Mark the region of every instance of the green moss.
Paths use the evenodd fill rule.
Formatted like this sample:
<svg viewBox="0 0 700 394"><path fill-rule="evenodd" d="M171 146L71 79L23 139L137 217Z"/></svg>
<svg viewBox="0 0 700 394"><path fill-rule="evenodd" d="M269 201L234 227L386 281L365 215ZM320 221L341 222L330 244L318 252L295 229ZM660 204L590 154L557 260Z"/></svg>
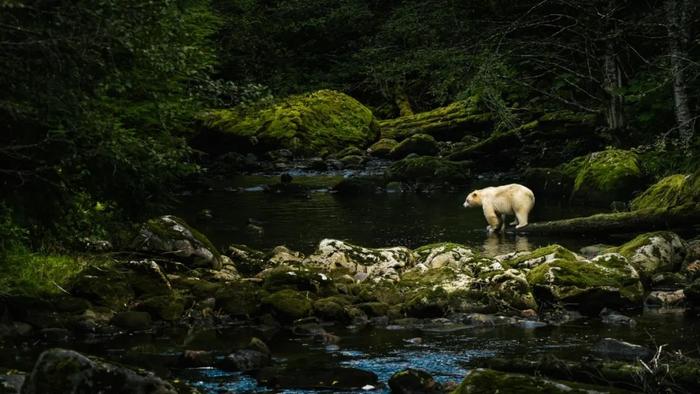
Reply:
<svg viewBox="0 0 700 394"><path fill-rule="evenodd" d="M163 239L181 239L182 235L176 230L174 225L167 223L160 218L154 218L147 221L146 224L147 228L154 234ZM212 252L215 256L219 256L220 254L216 247L214 246L206 236L194 228L190 226L182 219L175 216L169 215L167 217L186 229L191 233L194 239L195 239Z"/></svg>
<svg viewBox="0 0 700 394"><path fill-rule="evenodd" d="M345 307L350 304L345 299L337 299L340 297L330 297L328 298L320 299L313 302L313 311L314 315L326 320L334 321L347 322L351 319Z"/></svg>
<svg viewBox="0 0 700 394"><path fill-rule="evenodd" d="M72 280L84 269L89 266L107 266L110 262L94 257L86 257L59 255L47 255L29 252L23 249L19 249L4 255L4 261L0 262L0 295L23 295L32 296L55 295L63 292L62 288L67 288Z"/></svg>
<svg viewBox="0 0 700 394"><path fill-rule="evenodd" d="M550 122L563 123L595 123L596 119L596 115L587 113L577 113L572 111L566 110L559 111L549 112L540 117L539 121L542 123Z"/></svg>
<svg viewBox="0 0 700 394"><path fill-rule="evenodd" d="M569 260L576 261L576 255L567 249L557 244L547 246L539 248L531 252L523 254L514 258L505 260L501 263L504 267L523 268L531 268L547 261L558 259Z"/></svg>
<svg viewBox="0 0 700 394"><path fill-rule="evenodd" d="M395 160L401 159L413 153L422 156L435 156L439 151L436 140L432 136L425 134L414 134L402 141L390 152L389 157Z"/></svg>
<svg viewBox="0 0 700 394"><path fill-rule="evenodd" d="M630 151L612 149L589 154L582 164L575 178L572 194L573 199L596 204L607 204L616 200L628 201L634 189L638 187L642 180L642 175L637 154Z"/></svg>
<svg viewBox="0 0 700 394"><path fill-rule="evenodd" d="M396 140L388 138L383 138L371 145L367 150L370 155L382 158L388 157L389 153L399 144Z"/></svg>
<svg viewBox="0 0 700 394"><path fill-rule="evenodd" d="M156 296L148 298L139 303L137 310L149 312L154 317L167 321L174 321L180 318L184 312L186 303L186 299L177 293L173 295L168 295Z"/></svg>
<svg viewBox="0 0 700 394"><path fill-rule="evenodd" d="M388 181L415 182L417 181L434 184L445 183L462 183L467 181L470 173L468 162L455 162L440 158L428 156L410 156L392 164L385 172L385 176Z"/></svg>
<svg viewBox="0 0 700 394"><path fill-rule="evenodd" d="M239 107L232 109L211 111L201 116L206 125L215 131L243 138L255 137L265 146L272 149L279 148L289 149L298 154L316 156L339 151L349 145L366 146L377 138L378 127L371 111L356 100L342 93L330 90L321 90L316 92L288 97L266 107L254 110Z"/></svg>
<svg viewBox="0 0 700 394"><path fill-rule="evenodd" d="M509 373L486 369L473 369L464 380L452 394L464 394L499 393L503 394L540 393L552 394L557 393L580 394L599 392L621 392L613 388L596 386L575 382L552 380L546 378L513 373Z"/></svg>
<svg viewBox="0 0 700 394"><path fill-rule="evenodd" d="M448 294L444 289L440 288L434 289L424 289L420 290L407 301L402 307L402 311L408 316L422 318L441 317L445 315L448 307Z"/></svg>
<svg viewBox="0 0 700 394"><path fill-rule="evenodd" d="M257 313L260 308L261 299L267 294L259 289L256 285L248 282L240 282L220 287L215 294L216 304L216 308L234 317L249 317Z"/></svg>
<svg viewBox="0 0 700 394"><path fill-rule="evenodd" d="M263 304L267 305L277 317L283 320L288 321L299 319L308 316L312 309L312 305L311 301L304 293L289 289L285 289L274 293L268 296L263 299Z"/></svg>
<svg viewBox="0 0 700 394"><path fill-rule="evenodd" d="M631 209L635 210L649 208L667 208L680 205L687 203L700 201L700 172L693 175L676 174L664 178L651 186L633 200L630 205Z"/></svg>
<svg viewBox="0 0 700 394"><path fill-rule="evenodd" d="M111 308L117 310L124 309L129 302L135 297L135 292L131 287L129 281L129 273L112 267L105 268L101 267L92 267L84 270L72 280L69 287L71 294L88 299L93 303Z"/></svg>

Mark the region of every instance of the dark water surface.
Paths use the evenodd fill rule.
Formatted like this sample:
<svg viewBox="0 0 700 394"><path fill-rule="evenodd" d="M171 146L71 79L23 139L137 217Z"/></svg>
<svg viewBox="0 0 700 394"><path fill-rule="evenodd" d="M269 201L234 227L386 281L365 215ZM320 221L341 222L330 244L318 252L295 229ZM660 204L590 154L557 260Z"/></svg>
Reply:
<svg viewBox="0 0 700 394"><path fill-rule="evenodd" d="M462 205L469 190L457 192L435 192L428 194L389 192L357 196L341 196L327 191L340 177L298 177L293 181L308 184L312 189L307 195L297 196L281 195L263 192L263 185L277 182L277 177L236 177L211 191L183 197L177 212L211 238L216 245L222 247L232 243L242 243L255 248L266 249L281 245L307 253L311 253L323 238L334 238L369 247L402 246L413 248L436 242L455 242L462 243L491 255L503 254L516 250L526 250L556 242L575 250L583 246L601 241L612 241L601 235L599 239L537 237L533 236L487 236L485 229L487 224L480 208L465 209ZM590 209L569 207L556 202L539 199L530 217L530 222L574 217L592 213ZM203 209L211 210L214 217L210 220L200 220L198 212ZM247 226L250 219L264 230L262 235L250 230Z"/></svg>

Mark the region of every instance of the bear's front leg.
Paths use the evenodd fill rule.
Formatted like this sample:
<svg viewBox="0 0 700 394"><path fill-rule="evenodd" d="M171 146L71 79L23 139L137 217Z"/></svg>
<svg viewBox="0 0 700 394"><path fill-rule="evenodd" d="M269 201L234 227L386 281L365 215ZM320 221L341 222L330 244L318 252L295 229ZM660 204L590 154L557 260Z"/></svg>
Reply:
<svg viewBox="0 0 700 394"><path fill-rule="evenodd" d="M501 223L497 215L491 215L486 217L487 221L489 224L487 227L487 232L491 233L494 232L499 231L501 228Z"/></svg>

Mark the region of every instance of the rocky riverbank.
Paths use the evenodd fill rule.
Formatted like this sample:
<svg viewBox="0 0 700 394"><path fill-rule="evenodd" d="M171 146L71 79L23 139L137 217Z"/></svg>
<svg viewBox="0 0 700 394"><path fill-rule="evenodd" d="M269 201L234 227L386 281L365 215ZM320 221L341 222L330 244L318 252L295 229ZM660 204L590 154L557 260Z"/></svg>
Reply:
<svg viewBox="0 0 700 394"><path fill-rule="evenodd" d="M127 251L101 257L75 277L63 296L46 299L7 296L2 299L3 319L0 330L4 342L19 338L47 338L59 336L80 341L87 337L154 331L166 327L223 327L243 324L276 327L331 344L335 336L326 330L327 326L430 327L441 330L456 330L466 327L509 325L538 326L562 324L575 319L599 318L612 324L632 325L635 319L626 315L650 306L694 308L700 305L700 243L696 240L687 241L668 231L643 234L623 245L588 247L580 254L556 245L489 258L463 245L448 243L427 245L413 250L401 246L375 249L331 239L322 240L315 251L308 255L279 246L270 251L253 250L242 245L231 245L221 252L203 235L176 216L163 216L144 223ZM120 376L119 381L136 391L141 384L168 391L175 389L164 381L149 385L154 376L133 373L105 362L61 350L42 355L21 392L53 392L38 388L51 376L50 387L64 387L68 384L105 385L103 369ZM181 357L187 365L212 366L235 371L258 371L276 367L267 346L258 340L224 354L187 350ZM469 393L474 382L488 378L497 384L532 379L475 370L458 389ZM528 374L540 368L513 367L502 363L495 369ZM579 380L577 375L552 377ZM64 365L76 365L79 375ZM258 380L273 382L262 373ZM650 360L647 353L639 359Z"/></svg>

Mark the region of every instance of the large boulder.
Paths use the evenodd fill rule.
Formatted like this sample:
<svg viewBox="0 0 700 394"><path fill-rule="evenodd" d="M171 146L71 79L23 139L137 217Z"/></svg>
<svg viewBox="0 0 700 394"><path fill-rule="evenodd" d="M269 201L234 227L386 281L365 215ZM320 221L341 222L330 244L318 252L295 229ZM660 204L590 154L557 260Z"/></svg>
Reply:
<svg viewBox="0 0 700 394"><path fill-rule="evenodd" d="M308 316L312 309L312 303L305 293L289 289L285 289L276 292L268 296L263 299L263 304L269 307L276 317L285 321L291 321Z"/></svg>
<svg viewBox="0 0 700 394"><path fill-rule="evenodd" d="M527 280L532 287L535 295L538 299L572 305L577 305L580 310L589 313L598 313L603 307L624 308L635 308L641 306L644 290L637 270L620 254L610 253L595 257L591 260L579 260L559 258L543 263L530 270L527 275Z"/></svg>
<svg viewBox="0 0 700 394"><path fill-rule="evenodd" d="M206 236L190 226L182 219L172 215L167 215L149 220L143 224L133 244L137 250L158 255L166 256L180 261L195 267L200 267L220 269L223 263L218 251Z"/></svg>
<svg viewBox="0 0 700 394"><path fill-rule="evenodd" d="M463 184L468 180L470 173L470 162L456 162L432 156L414 156L412 155L394 163L385 171L385 176L388 181L396 181L408 183L414 183L419 182L429 184L440 184L444 183L457 184Z"/></svg>
<svg viewBox="0 0 700 394"><path fill-rule="evenodd" d="M388 157L391 152L398 144L396 140L389 138L383 138L373 144L367 149L367 153L372 156L383 158Z"/></svg>
<svg viewBox="0 0 700 394"><path fill-rule="evenodd" d="M679 271L688 254L688 248L686 242L680 238L677 234L667 231L660 231L651 233L642 234L621 246L610 250L621 254L627 258L639 271L646 278L650 278L658 273Z"/></svg>
<svg viewBox="0 0 700 394"><path fill-rule="evenodd" d="M438 145L436 141L432 136L424 134L415 134L402 141L391 150L389 157L394 160L399 160L413 153L422 156L435 156L439 151Z"/></svg>
<svg viewBox="0 0 700 394"><path fill-rule="evenodd" d="M649 187L649 188L635 198L630 204L630 208L634 210L654 208L669 208L680 205L687 204L696 204L700 203L700 170L694 174L690 175L682 174L677 174L665 177Z"/></svg>
<svg viewBox="0 0 700 394"><path fill-rule="evenodd" d="M409 248L399 247L375 249L358 246L338 240L324 239L320 243L315 253L307 258L305 262L328 271L342 270L352 275L358 274L376 281L383 280L397 281L403 271L415 265L415 256Z"/></svg>
<svg viewBox="0 0 700 394"><path fill-rule="evenodd" d="M323 156L330 153L337 152L350 145L366 147L378 138L378 127L371 111L352 97L333 90L322 90L311 93L291 96L260 108L240 107L210 111L202 115L202 120L209 130L200 140L206 140L213 148L233 150L240 149L270 150L283 148L288 149L296 155L311 156Z"/></svg>
<svg viewBox="0 0 700 394"><path fill-rule="evenodd" d="M607 206L614 201L629 201L633 193L643 183L644 179L640 166L638 155L631 151L611 149L592 153L586 156L575 159L565 167L565 171L576 174L571 198L575 201L593 205Z"/></svg>
<svg viewBox="0 0 700 394"><path fill-rule="evenodd" d="M476 254L466 246L454 243L438 243L423 246L414 250L418 263L423 265L428 268L441 268L447 266L455 268L461 268L468 265Z"/></svg>
<svg viewBox="0 0 700 394"><path fill-rule="evenodd" d="M157 394L178 393L172 385L149 372L132 370L124 367L111 364L97 359L93 359L74 351L61 349L51 349L42 353L22 388L21 394L103 393L108 394L130 393L139 394Z"/></svg>

